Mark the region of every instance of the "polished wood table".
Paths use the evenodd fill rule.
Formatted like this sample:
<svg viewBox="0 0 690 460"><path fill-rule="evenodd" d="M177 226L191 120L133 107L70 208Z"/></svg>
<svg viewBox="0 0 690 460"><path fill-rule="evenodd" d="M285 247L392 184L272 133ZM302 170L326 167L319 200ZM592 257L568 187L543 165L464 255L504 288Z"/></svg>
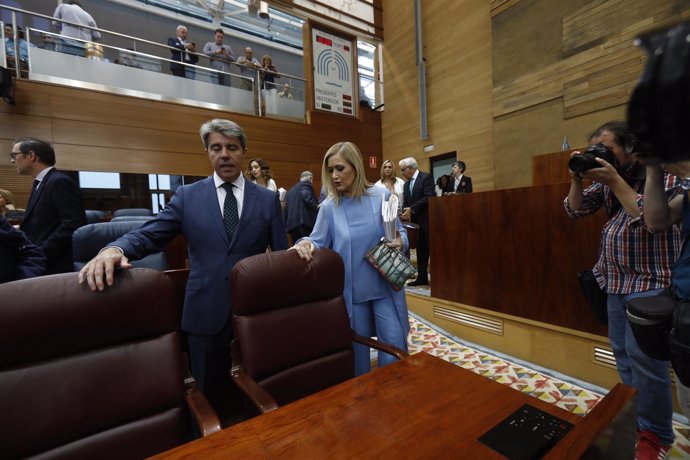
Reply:
<svg viewBox="0 0 690 460"><path fill-rule="evenodd" d="M577 425L568 436L574 434L567 453L561 452L557 458L568 458L574 444L573 458L579 458L583 441L574 433L580 424L586 419L428 354L421 353L335 386L202 439L194 441L154 457L159 459L200 458L281 458L294 459L347 458L429 458L497 459L504 457L478 441L479 437L524 404L528 403ZM601 430L589 430L587 442ZM617 407L606 410L613 414Z"/></svg>

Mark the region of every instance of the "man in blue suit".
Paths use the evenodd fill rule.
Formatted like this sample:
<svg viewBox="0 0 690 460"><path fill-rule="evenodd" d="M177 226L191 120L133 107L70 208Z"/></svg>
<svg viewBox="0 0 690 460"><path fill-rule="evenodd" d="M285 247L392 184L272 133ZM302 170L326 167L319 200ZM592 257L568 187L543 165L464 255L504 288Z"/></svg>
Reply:
<svg viewBox="0 0 690 460"><path fill-rule="evenodd" d="M287 249L287 241L278 194L248 181L241 175L243 161L247 152L245 133L240 126L229 120L215 119L202 124L200 134L206 151L214 170L213 176L198 182L180 187L164 210L140 228L125 235L106 247L79 272L79 283L87 282L91 289L100 290L113 283L114 267L130 268L129 258L140 258L152 252L160 251L180 232L188 242L190 273L186 289L181 328L187 333L192 373L198 385L216 407L223 394L232 389L227 387L230 362L229 346L232 336L229 272L238 261L249 256L264 253L269 247L273 250Z"/></svg>

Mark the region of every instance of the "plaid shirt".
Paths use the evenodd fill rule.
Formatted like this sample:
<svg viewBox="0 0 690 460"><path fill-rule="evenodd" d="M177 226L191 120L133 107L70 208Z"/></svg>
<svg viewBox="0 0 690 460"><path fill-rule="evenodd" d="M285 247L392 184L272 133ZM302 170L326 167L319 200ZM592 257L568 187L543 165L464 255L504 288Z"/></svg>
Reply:
<svg viewBox="0 0 690 460"><path fill-rule="evenodd" d="M637 203L641 214L636 217L629 216L608 186L595 182L583 191L582 207L576 211L570 209L567 196L564 202L566 213L572 218L579 218L594 214L603 206L609 219L602 228L599 256L593 270L597 282L605 292L613 294L626 294L664 288L670 285L671 266L679 256L682 239L679 225L675 225L664 231L653 233L648 230L643 221L643 203L644 179L635 181L631 186L637 193ZM670 199L680 192L680 181L677 177L665 174L666 195Z"/></svg>

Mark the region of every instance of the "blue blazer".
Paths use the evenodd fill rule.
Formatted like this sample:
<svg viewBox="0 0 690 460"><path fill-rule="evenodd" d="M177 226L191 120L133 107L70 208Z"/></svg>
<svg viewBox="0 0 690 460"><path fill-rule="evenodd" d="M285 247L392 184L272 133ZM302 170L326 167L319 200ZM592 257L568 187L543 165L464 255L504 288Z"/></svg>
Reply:
<svg viewBox="0 0 690 460"><path fill-rule="evenodd" d="M110 245L121 247L128 258L140 258L151 252L160 251L178 234L182 234L188 243L190 273L186 288L182 320L182 329L193 334L210 335L218 333L226 323L231 311L231 301L229 281L229 273L235 263L244 258L265 252L268 247L274 250L287 250L287 240L277 193L245 180L243 207L238 229L230 242L224 227L213 177L180 187L164 210L154 219L145 223L142 227L123 236Z"/></svg>
<svg viewBox="0 0 690 460"><path fill-rule="evenodd" d="M344 289L343 294L350 319L352 322L352 307L355 289L365 297L372 291L386 292L388 297L392 298L396 306L396 315L385 319L385 321L398 321L406 338L410 328L405 293L404 289L400 291L393 290L384 278L364 259L365 253L353 254L353 243L350 236L350 227L345 212L340 206L336 206L333 198L329 197L321 205L314 230L308 238L317 248L324 247L332 249L340 254L343 259L345 270ZM372 186L367 194L361 198L357 211L371 218L370 233L375 234L374 243L384 234L383 220L381 215L382 199L389 199L390 194L387 190ZM406 252L409 246L406 231L397 219L396 226L400 233L404 246L401 251ZM374 322L372 315L370 327L371 332L375 330Z"/></svg>
<svg viewBox="0 0 690 460"><path fill-rule="evenodd" d="M32 201L30 207L26 209L20 228L32 242L41 248L47 258L47 274L52 274L73 271L72 258L72 233L87 222L81 192L77 184L68 176L53 168L45 176L36 192L37 196Z"/></svg>

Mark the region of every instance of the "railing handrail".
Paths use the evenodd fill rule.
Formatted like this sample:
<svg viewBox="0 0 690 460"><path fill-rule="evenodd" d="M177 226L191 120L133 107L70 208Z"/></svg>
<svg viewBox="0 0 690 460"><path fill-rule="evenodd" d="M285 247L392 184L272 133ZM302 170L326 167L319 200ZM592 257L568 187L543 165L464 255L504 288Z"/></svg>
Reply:
<svg viewBox="0 0 690 460"><path fill-rule="evenodd" d="M179 51L179 49L160 42L156 42L96 27L88 26L72 22L54 18L54 17L6 5L0 5L0 9L4 9L45 19L64 23L74 26L88 29L130 40L136 42L143 43L173 51ZM306 78L284 73L280 73L281 76L306 82ZM34 28L27 28L27 30L34 30L56 36L63 37L58 33L50 32ZM186 51L188 53L201 57L212 59L207 55L202 53ZM233 61L228 61L223 59L213 58L243 68L244 66ZM148 56L164 60L168 62L180 62L169 59L153 55ZM209 67L197 66L192 64L184 63L187 66L209 70ZM88 41L72 37L69 37L70 40L80 41L86 43L91 43ZM127 50L125 51L140 53L135 50ZM108 45L111 49L116 47ZM274 73L270 71L263 71L266 72Z"/></svg>
<svg viewBox="0 0 690 460"><path fill-rule="evenodd" d="M74 86L99 88L119 94L128 94L135 90L141 92L141 96L156 99L165 98L184 101L196 101L213 108L229 101L227 93L214 90L201 94L202 85L187 86L182 98L172 91L170 85L160 89L142 74L143 82L130 85L117 83L106 78L100 78L88 72L85 79L67 74L54 73L46 67L41 68L39 64L44 61L32 61L34 42L40 49L46 47L56 51L156 72L160 74L168 74L165 64L182 64L186 70L180 75L202 82L219 84L240 90L253 90L252 93L237 93L238 108L243 111L250 111L258 116L271 114L303 119L306 97L307 79L301 76L284 73L274 70L209 55L202 52L185 50L169 44L171 40L161 43L97 27L85 25L6 5L0 5L0 10L9 12L16 36L19 36L17 23L25 24L25 39L29 46L28 55L28 67L22 71L19 65L15 65L16 78L30 76L35 64L40 70L36 71L36 79L57 82ZM276 103L276 90L281 92L284 85L289 85L294 96L304 95L301 107ZM86 30L96 31L98 38L87 39L88 34L69 34L78 36L66 36L62 27L54 31L58 23ZM177 52L205 58L202 62L189 63L177 58ZM239 78L241 84L235 88L229 78ZM227 65L217 69L212 65L216 60ZM26 24L39 24L44 28L30 27ZM171 73L179 75L172 65ZM279 78L284 78L283 82L275 82ZM15 39L15 55L18 47ZM244 58L244 53L237 57Z"/></svg>

